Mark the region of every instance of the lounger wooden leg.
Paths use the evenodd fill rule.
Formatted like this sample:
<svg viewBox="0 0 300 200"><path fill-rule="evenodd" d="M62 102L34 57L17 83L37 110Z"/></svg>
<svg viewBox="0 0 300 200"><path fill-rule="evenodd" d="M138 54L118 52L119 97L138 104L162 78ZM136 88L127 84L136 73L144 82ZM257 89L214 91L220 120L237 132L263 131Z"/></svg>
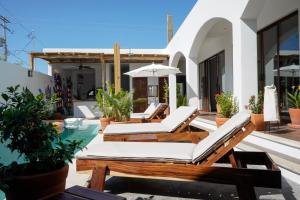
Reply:
<svg viewBox="0 0 300 200"><path fill-rule="evenodd" d="M104 167L95 167L93 170L91 179L89 187L97 191L104 191L105 182L106 174L108 170L107 166L102 166Z"/></svg>
<svg viewBox="0 0 300 200"><path fill-rule="evenodd" d="M242 184L238 185L237 184L237 189L238 195L240 200L254 200L258 199L256 197L255 191L253 186Z"/></svg>

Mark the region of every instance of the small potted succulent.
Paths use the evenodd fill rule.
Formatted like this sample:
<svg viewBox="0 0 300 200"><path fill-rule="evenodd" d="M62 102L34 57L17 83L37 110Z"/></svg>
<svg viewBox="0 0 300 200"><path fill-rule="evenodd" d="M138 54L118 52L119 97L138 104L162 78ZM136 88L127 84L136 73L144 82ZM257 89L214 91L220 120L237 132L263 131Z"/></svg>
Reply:
<svg viewBox="0 0 300 200"><path fill-rule="evenodd" d="M256 128L255 130L260 131L264 131L265 127L264 116L263 111L263 107L264 99L262 91L261 90L258 94L257 99L256 101L256 97L254 95L250 97L249 101L248 108L251 112L251 120L253 124L254 124Z"/></svg>
<svg viewBox="0 0 300 200"><path fill-rule="evenodd" d="M21 160L17 162L7 163L0 165L0 189L4 191L8 200L21 199L39 199L64 191L66 179L68 172L68 161L71 162L76 150L81 149L80 145L83 141L63 141L51 123L47 123L45 120L50 114L55 100L45 100L43 93L35 96L26 88L20 91L18 86L14 87L8 87L6 92L1 93L2 99L0 105L0 142L12 152L16 152Z"/></svg>
<svg viewBox="0 0 300 200"><path fill-rule="evenodd" d="M236 113L238 112L238 108L236 99L233 96L231 92L224 92L217 96L216 97L216 101L217 103L220 107L220 112L216 117L216 121L217 127L219 127L225 123L228 120Z"/></svg>
<svg viewBox="0 0 300 200"><path fill-rule="evenodd" d="M291 122L290 127L295 128L300 128L300 87L299 85L296 89L294 86L294 92L290 93L288 93L289 111L290 116L291 120Z"/></svg>

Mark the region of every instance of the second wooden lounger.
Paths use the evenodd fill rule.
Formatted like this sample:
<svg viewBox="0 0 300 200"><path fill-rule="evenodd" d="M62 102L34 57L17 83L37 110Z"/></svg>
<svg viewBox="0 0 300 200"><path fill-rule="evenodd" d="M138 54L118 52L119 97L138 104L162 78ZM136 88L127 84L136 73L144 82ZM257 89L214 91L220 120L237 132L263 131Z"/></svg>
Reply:
<svg viewBox="0 0 300 200"><path fill-rule="evenodd" d="M158 142L168 142L172 141L181 142L190 142L197 143L204 138L208 136L208 132L200 130L201 131L191 131L189 128L190 123L200 114L196 107L185 106L181 106L165 118L165 119L158 123L140 123L118 124L112 124L106 127L103 132L104 136L104 141L131 141L131 138L138 135L140 139L141 138L147 138L151 135L156 137Z"/></svg>

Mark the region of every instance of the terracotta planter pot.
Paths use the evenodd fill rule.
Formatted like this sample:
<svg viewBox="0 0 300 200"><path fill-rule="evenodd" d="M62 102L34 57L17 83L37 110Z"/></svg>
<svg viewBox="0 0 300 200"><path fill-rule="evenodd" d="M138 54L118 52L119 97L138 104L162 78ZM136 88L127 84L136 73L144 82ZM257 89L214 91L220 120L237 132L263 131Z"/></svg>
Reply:
<svg viewBox="0 0 300 200"><path fill-rule="evenodd" d="M6 194L7 200L31 199L39 199L51 196L59 193L65 190L66 179L68 172L69 166L65 164L65 166L57 170L46 173L29 176L16 176L13 180L9 190Z"/></svg>
<svg viewBox="0 0 300 200"><path fill-rule="evenodd" d="M289 112L291 120L292 123L290 124L298 126L300 125L300 109L290 108L289 107Z"/></svg>
<svg viewBox="0 0 300 200"><path fill-rule="evenodd" d="M112 119L110 118L100 118L100 122L102 131L109 125Z"/></svg>
<svg viewBox="0 0 300 200"><path fill-rule="evenodd" d="M264 115L262 114L253 114L252 112L251 117L251 121L255 126L256 127L255 130L258 131L264 131L265 129Z"/></svg>
<svg viewBox="0 0 300 200"><path fill-rule="evenodd" d="M229 120L231 118L228 118L216 117L215 122L216 120L217 127L218 127L222 126L225 122Z"/></svg>

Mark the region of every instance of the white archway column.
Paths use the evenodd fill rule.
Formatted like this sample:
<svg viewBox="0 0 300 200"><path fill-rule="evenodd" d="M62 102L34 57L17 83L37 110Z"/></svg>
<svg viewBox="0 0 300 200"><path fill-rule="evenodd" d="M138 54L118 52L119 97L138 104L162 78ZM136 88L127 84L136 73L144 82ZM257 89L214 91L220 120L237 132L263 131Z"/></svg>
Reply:
<svg viewBox="0 0 300 200"><path fill-rule="evenodd" d="M170 74L169 77L169 100L170 112L174 112L172 111L176 110L177 106L177 102L176 85L176 75L172 74Z"/></svg>
<svg viewBox="0 0 300 200"><path fill-rule="evenodd" d="M187 100L189 105L195 106L199 107L199 70L198 63L193 60L192 59L187 57L186 60L186 84Z"/></svg>
<svg viewBox="0 0 300 200"><path fill-rule="evenodd" d="M248 101L251 95L257 95L258 86L257 71L257 43L256 24L255 20L244 21L239 19L233 26L233 90L234 96L239 100L239 107L242 111L248 103Z"/></svg>

